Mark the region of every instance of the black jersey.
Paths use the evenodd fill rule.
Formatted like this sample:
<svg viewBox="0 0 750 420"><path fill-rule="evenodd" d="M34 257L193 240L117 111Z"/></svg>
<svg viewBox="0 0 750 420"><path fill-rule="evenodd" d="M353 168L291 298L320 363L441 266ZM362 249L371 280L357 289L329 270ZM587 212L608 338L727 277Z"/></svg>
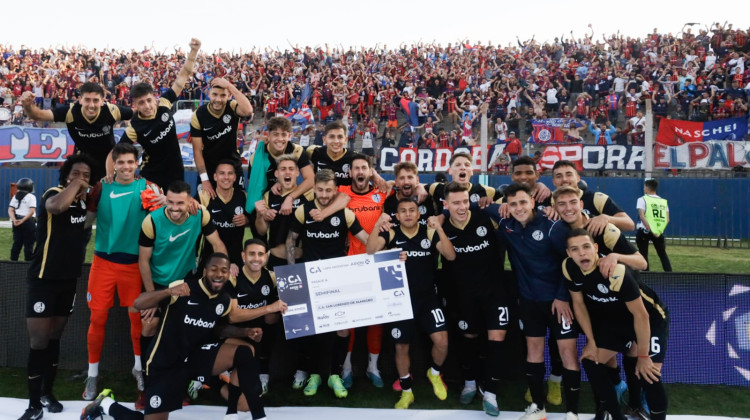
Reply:
<svg viewBox="0 0 750 420"><path fill-rule="evenodd" d="M91 180L100 180L105 174L106 166L106 159L115 144L115 140L113 127L116 122L122 120L128 120L132 118L134 112L130 108L106 103L102 105L96 117L92 121L83 116L81 103L76 102L66 106L57 106L53 111L54 121L66 123L68 132L75 145L75 152L87 155L93 159L95 166L91 168Z"/></svg>
<svg viewBox="0 0 750 420"><path fill-rule="evenodd" d="M213 330L219 321L229 314L231 298L227 293L222 292L214 294L204 286L202 279L195 279L186 281L190 289L190 295L182 297L172 297L163 315L159 329L147 353L146 372L150 369L162 369L173 368L187 362L188 356L201 346L208 343L215 343L217 340ZM183 281L177 281L169 285L173 286Z"/></svg>
<svg viewBox="0 0 750 420"><path fill-rule="evenodd" d="M61 214L53 215L46 210L46 201L63 191L62 185L48 189L44 194L37 209L38 213L36 242L32 260L29 267L28 276L30 280L68 280L80 277L82 264L85 256L83 246L85 240L84 227L87 215L86 204L82 201L75 201Z"/></svg>
<svg viewBox="0 0 750 420"><path fill-rule="evenodd" d="M631 255L637 252L635 248L615 225L609 223L601 234L592 237L599 248L599 253L606 255L611 253L615 253L627 255ZM559 253L565 255L567 247L567 234L571 229L567 223L555 223L550 230L550 235L553 239Z"/></svg>
<svg viewBox="0 0 750 420"><path fill-rule="evenodd" d="M306 150L301 146L289 142L285 148L282 154L291 154L298 158L297 165L300 171L305 167L310 165L309 157L304 151ZM266 144L266 152L269 162L269 166L266 175L267 185L264 192L270 190L271 188L277 181L275 174L277 167L276 158L268 151L268 147ZM248 165L247 175L249 179L256 154L253 154Z"/></svg>
<svg viewBox="0 0 750 420"><path fill-rule="evenodd" d="M215 227L221 240L226 247L230 262L242 266L243 263L241 255L245 226L235 226L232 218L236 215L245 214L246 192L233 187L232 195L228 201L224 201L218 194L215 198L211 199L209 194L204 191L200 191L196 198L202 205L207 208L211 217L211 221ZM213 247L204 237L201 252L201 263L205 262L205 259L213 253Z"/></svg>
<svg viewBox="0 0 750 420"><path fill-rule="evenodd" d="M253 281L245 267L243 267L236 279L232 279L226 284L224 289L232 298L237 300L238 308L245 309L253 309L263 307L272 304L278 300L278 292L276 286L276 281L274 273L262 267L258 280ZM249 321L233 324L239 327L253 328L254 327L262 327L264 324L263 316Z"/></svg>
<svg viewBox="0 0 750 420"><path fill-rule="evenodd" d="M347 208L338 211L320 222L315 221L309 214L312 209L318 208L315 201L311 201L297 208L290 226L290 230L299 234L302 242L303 256L303 261L310 261L345 256L347 233L351 232L354 236L363 230L356 218L354 212Z"/></svg>
<svg viewBox="0 0 750 420"><path fill-rule="evenodd" d="M390 249L399 248L406 252L408 257L405 264L410 294L413 302L427 296L435 296L436 290L436 274L438 254L437 245L439 237L435 230L419 224L416 233L410 237L403 232L400 227L395 227L387 232L381 232L380 236L386 240L386 248Z"/></svg>
<svg viewBox="0 0 750 420"><path fill-rule="evenodd" d="M583 208L583 212L589 216L594 217L603 214L610 216L612 216L623 211L609 196L603 193L588 190L581 193L580 198Z"/></svg>
<svg viewBox="0 0 750 420"><path fill-rule="evenodd" d="M399 199L395 193L393 193L384 201L383 212L387 214L391 217L391 224L394 226L398 226L399 222L396 217ZM427 219L431 216L436 215L435 209L432 198L428 196L423 203L418 204L418 210L420 214L419 224L423 226L427 226Z"/></svg>
<svg viewBox="0 0 750 420"><path fill-rule="evenodd" d="M468 183L469 187L469 197L471 205L476 205L482 197L488 197L494 201L496 200L496 191L494 188L478 184L474 184ZM428 191L433 200L435 208L438 213L442 213L444 205L443 202L445 198L445 183L434 183L429 186Z"/></svg>
<svg viewBox="0 0 750 420"><path fill-rule="evenodd" d="M665 319L667 315L667 308L654 291L638 280L634 272L623 264L617 264L611 277L605 279L598 267L594 266L591 272L583 272L571 258L566 258L563 262L562 266L568 290L582 293L592 324L596 327L627 331L633 331L633 317L625 304L641 297L651 319Z"/></svg>
<svg viewBox="0 0 750 420"><path fill-rule="evenodd" d="M313 200L314 198L314 192L311 190L292 201L293 212L288 215L284 215L277 213L275 218L269 224L267 235L268 248L271 249L281 244L285 243L296 209ZM266 191L262 197L267 207L278 212L285 199L288 194L280 195L275 194L270 191Z"/></svg>
<svg viewBox="0 0 750 420"><path fill-rule="evenodd" d="M459 288L466 292L474 292L482 294L499 286L503 268L501 264L502 260L494 231L496 227L493 221L482 212L470 211L469 218L464 226L455 226L448 217L443 225L443 230L454 246L457 258L453 261L443 261L443 267L452 274Z"/></svg>
<svg viewBox="0 0 750 420"><path fill-rule="evenodd" d="M165 191L171 182L177 180L184 180L184 169L180 146L178 141L175 121L173 116L172 105L177 99L177 95L172 89L168 89L159 99L157 108L154 118L148 119L143 119L136 113L131 120L131 126L127 128L125 134L121 140L140 144L144 150L143 161L139 174L148 180L157 184Z"/></svg>
<svg viewBox="0 0 750 420"><path fill-rule="evenodd" d="M340 186L348 186L352 184L352 180L350 174L350 170L354 154L352 151L344 149L344 154L337 159L333 159L328 153L327 146L317 147L319 146L309 146L306 151L310 156L310 161L313 165L314 171L317 172L323 169L329 169L333 171L336 178L336 184Z"/></svg>
<svg viewBox="0 0 750 420"><path fill-rule="evenodd" d="M226 159L234 161L236 166L241 164L240 154L237 148L237 132L240 116L236 114L237 101L231 100L224 107L222 111L217 113L212 110L209 103L202 105L192 115L190 126L190 136L202 138L203 146L202 152L207 173L213 174L219 161Z"/></svg>

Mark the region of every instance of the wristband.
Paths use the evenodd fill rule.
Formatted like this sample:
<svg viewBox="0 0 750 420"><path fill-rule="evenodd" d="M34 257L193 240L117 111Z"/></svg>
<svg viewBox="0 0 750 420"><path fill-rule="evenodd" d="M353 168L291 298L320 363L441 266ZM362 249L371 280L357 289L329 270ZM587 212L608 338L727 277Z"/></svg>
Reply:
<svg viewBox="0 0 750 420"><path fill-rule="evenodd" d="M209 181L209 178L206 172L200 174L200 178L201 182Z"/></svg>

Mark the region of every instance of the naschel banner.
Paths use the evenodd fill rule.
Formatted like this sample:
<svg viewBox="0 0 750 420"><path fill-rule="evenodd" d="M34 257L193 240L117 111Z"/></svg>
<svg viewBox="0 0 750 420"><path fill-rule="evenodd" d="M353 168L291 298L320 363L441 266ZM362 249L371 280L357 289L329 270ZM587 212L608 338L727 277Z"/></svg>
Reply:
<svg viewBox="0 0 750 420"><path fill-rule="evenodd" d="M668 146L680 146L687 143L712 141L713 140L728 140L735 141L747 139L748 131L748 122L747 118L733 118L720 120L701 122L677 120L665 119L661 120L656 138L656 143Z"/></svg>

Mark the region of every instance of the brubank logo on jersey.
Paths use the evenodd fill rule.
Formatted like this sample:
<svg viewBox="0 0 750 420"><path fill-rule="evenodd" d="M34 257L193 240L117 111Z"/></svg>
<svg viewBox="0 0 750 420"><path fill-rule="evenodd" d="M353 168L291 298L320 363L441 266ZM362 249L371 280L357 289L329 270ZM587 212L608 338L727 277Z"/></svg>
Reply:
<svg viewBox="0 0 750 420"><path fill-rule="evenodd" d="M218 133L214 135L207 136L207 140L213 141L218 139L227 134L231 131L232 127L228 126L225 129ZM230 117L227 115L225 115L225 117Z"/></svg>
<svg viewBox="0 0 750 420"><path fill-rule="evenodd" d="M155 144L162 140L171 130L173 128L174 122L172 119L169 124L165 129L161 131L157 137L152 140L150 140L150 143ZM169 115L165 113L166 114L162 114L162 121L166 122L169 117ZM146 133L147 136L150 132L150 131Z"/></svg>
<svg viewBox="0 0 750 420"><path fill-rule="evenodd" d="M213 328L215 325L215 321L210 322L202 320L201 318L195 319L186 314L183 322L188 325L191 325L202 328ZM218 305L222 306L222 313L223 311L223 305Z"/></svg>
<svg viewBox="0 0 750 420"><path fill-rule="evenodd" d="M237 305L238 308L243 309L255 309L266 306L267 304L266 298L260 302L255 304L251 303L244 305Z"/></svg>
<svg viewBox="0 0 750 420"><path fill-rule="evenodd" d="M70 223L73 224L77 224L84 223L86 220L86 215L84 215L77 217L71 215L71 219Z"/></svg>
<svg viewBox="0 0 750 420"><path fill-rule="evenodd" d="M339 232L337 231L336 231L332 233L327 233L320 231L316 232L312 232L308 230L305 235L309 238L322 239L326 239L339 238L340 236Z"/></svg>
<svg viewBox="0 0 750 420"><path fill-rule="evenodd" d="M489 247L489 243L488 240L484 240L481 244L475 246L471 245L467 245L463 247L456 247L454 248L456 253L466 253L479 251Z"/></svg>

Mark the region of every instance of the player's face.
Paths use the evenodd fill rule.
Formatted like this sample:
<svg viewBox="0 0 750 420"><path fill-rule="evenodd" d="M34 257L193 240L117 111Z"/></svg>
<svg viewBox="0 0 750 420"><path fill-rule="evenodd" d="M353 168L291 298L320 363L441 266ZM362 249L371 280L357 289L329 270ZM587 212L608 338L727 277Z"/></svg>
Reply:
<svg viewBox="0 0 750 420"><path fill-rule="evenodd" d="M580 177L577 171L569 166L561 166L553 171L553 183L556 188L567 186L575 188L578 188L578 182L580 181Z"/></svg>
<svg viewBox="0 0 750 420"><path fill-rule="evenodd" d="M410 170L401 170L395 180L395 186L398 190L401 196L406 198L411 197L415 194L417 186L419 182L417 173L413 172Z"/></svg>
<svg viewBox="0 0 750 420"><path fill-rule="evenodd" d="M129 182L133 180L135 175L135 171L137 166L137 162L134 154L130 153L126 153L118 156L115 160L114 165L116 173L116 180L119 182Z"/></svg>
<svg viewBox="0 0 750 420"><path fill-rule="evenodd" d="M590 271L596 267L596 262L598 251L598 245L592 242L588 236L583 235L569 238L567 241L567 255L585 272Z"/></svg>
<svg viewBox="0 0 750 420"><path fill-rule="evenodd" d="M454 160L450 167L448 171L450 176L451 174L452 180L460 182L469 182L471 177L473 174L473 168L470 160L463 157L459 157Z"/></svg>
<svg viewBox="0 0 750 420"><path fill-rule="evenodd" d="M100 94L93 92L86 92L79 98L79 102L82 107L82 112L85 117L89 119L92 119L96 117L103 103L103 98Z"/></svg>
<svg viewBox="0 0 750 420"><path fill-rule="evenodd" d="M338 154L342 153L347 140L346 134L344 130L339 128L330 130L326 133L324 141L330 152L334 154Z"/></svg>
<svg viewBox="0 0 750 420"><path fill-rule="evenodd" d="M555 201L555 209L563 220L564 221L569 224L577 222L580 217L582 212L580 198L574 194L561 194Z"/></svg>
<svg viewBox="0 0 750 420"><path fill-rule="evenodd" d="M262 245L256 244L251 244L246 247L242 254L243 261L246 268L250 273L258 273L265 266L267 257L266 249Z"/></svg>
<svg viewBox="0 0 750 420"><path fill-rule="evenodd" d="M416 202L405 202L398 205L396 217L402 227L409 229L414 228L418 224L420 216L419 210Z"/></svg>
<svg viewBox="0 0 750 420"><path fill-rule="evenodd" d="M295 162L290 160L286 160L279 163L275 172L275 176L281 185L284 190L288 190L292 189L296 185L296 181L299 175L299 171Z"/></svg>
<svg viewBox="0 0 750 420"><path fill-rule="evenodd" d="M334 196L337 191L335 181L332 180L330 181L319 182L315 184L315 199L321 207L325 207L329 205Z"/></svg>
<svg viewBox="0 0 750 420"><path fill-rule="evenodd" d="M205 287L215 293L220 292L229 276L230 265L229 261L223 258L211 258L204 269L203 283Z"/></svg>
<svg viewBox="0 0 750 420"><path fill-rule="evenodd" d="M369 164L366 160L360 159L355 159L352 163L350 169L350 175L352 179L353 185L357 191L363 191L367 189L369 185L370 169Z"/></svg>
<svg viewBox="0 0 750 420"><path fill-rule="evenodd" d="M212 110L217 111L222 111L229 99L230 95L227 89L216 87L211 87L209 94L209 102Z"/></svg>
<svg viewBox="0 0 750 420"><path fill-rule="evenodd" d="M269 139L269 150L277 154L283 153L288 143L292 133L279 129L275 129L272 131L270 131L268 135Z"/></svg>
<svg viewBox="0 0 750 420"><path fill-rule="evenodd" d="M451 219L455 222L462 223L469 219L469 208L470 204L468 191L462 191L460 192L454 192L447 194L445 201L445 208L449 211Z"/></svg>
<svg viewBox="0 0 750 420"><path fill-rule="evenodd" d="M518 191L515 195L507 198L507 202L510 209L511 216L524 225L532 220L534 216L533 212L534 206L534 200L529 194L524 191Z"/></svg>
<svg viewBox="0 0 750 420"><path fill-rule="evenodd" d="M133 103L133 107L139 115L140 117L148 119L154 117L156 113L158 106L157 102L153 94L150 93L135 99Z"/></svg>
<svg viewBox="0 0 750 420"><path fill-rule="evenodd" d="M214 174L214 179L216 182L218 187L225 190L231 189L236 179L235 170L233 166L228 164L222 164L218 166Z"/></svg>
<svg viewBox="0 0 750 420"><path fill-rule="evenodd" d="M511 178L513 182L518 182L523 183L531 188L534 187L538 179L538 174L536 170L533 165L516 165L513 169L511 174Z"/></svg>
<svg viewBox="0 0 750 420"><path fill-rule="evenodd" d="M167 214L172 221L181 221L187 217L188 213L189 196L187 192L178 193L167 190L166 199Z"/></svg>
<svg viewBox="0 0 750 420"><path fill-rule="evenodd" d="M81 179L88 184L90 183L91 171L90 167L84 163L77 163L72 166L70 173L69 172L67 179L67 185L77 179Z"/></svg>

